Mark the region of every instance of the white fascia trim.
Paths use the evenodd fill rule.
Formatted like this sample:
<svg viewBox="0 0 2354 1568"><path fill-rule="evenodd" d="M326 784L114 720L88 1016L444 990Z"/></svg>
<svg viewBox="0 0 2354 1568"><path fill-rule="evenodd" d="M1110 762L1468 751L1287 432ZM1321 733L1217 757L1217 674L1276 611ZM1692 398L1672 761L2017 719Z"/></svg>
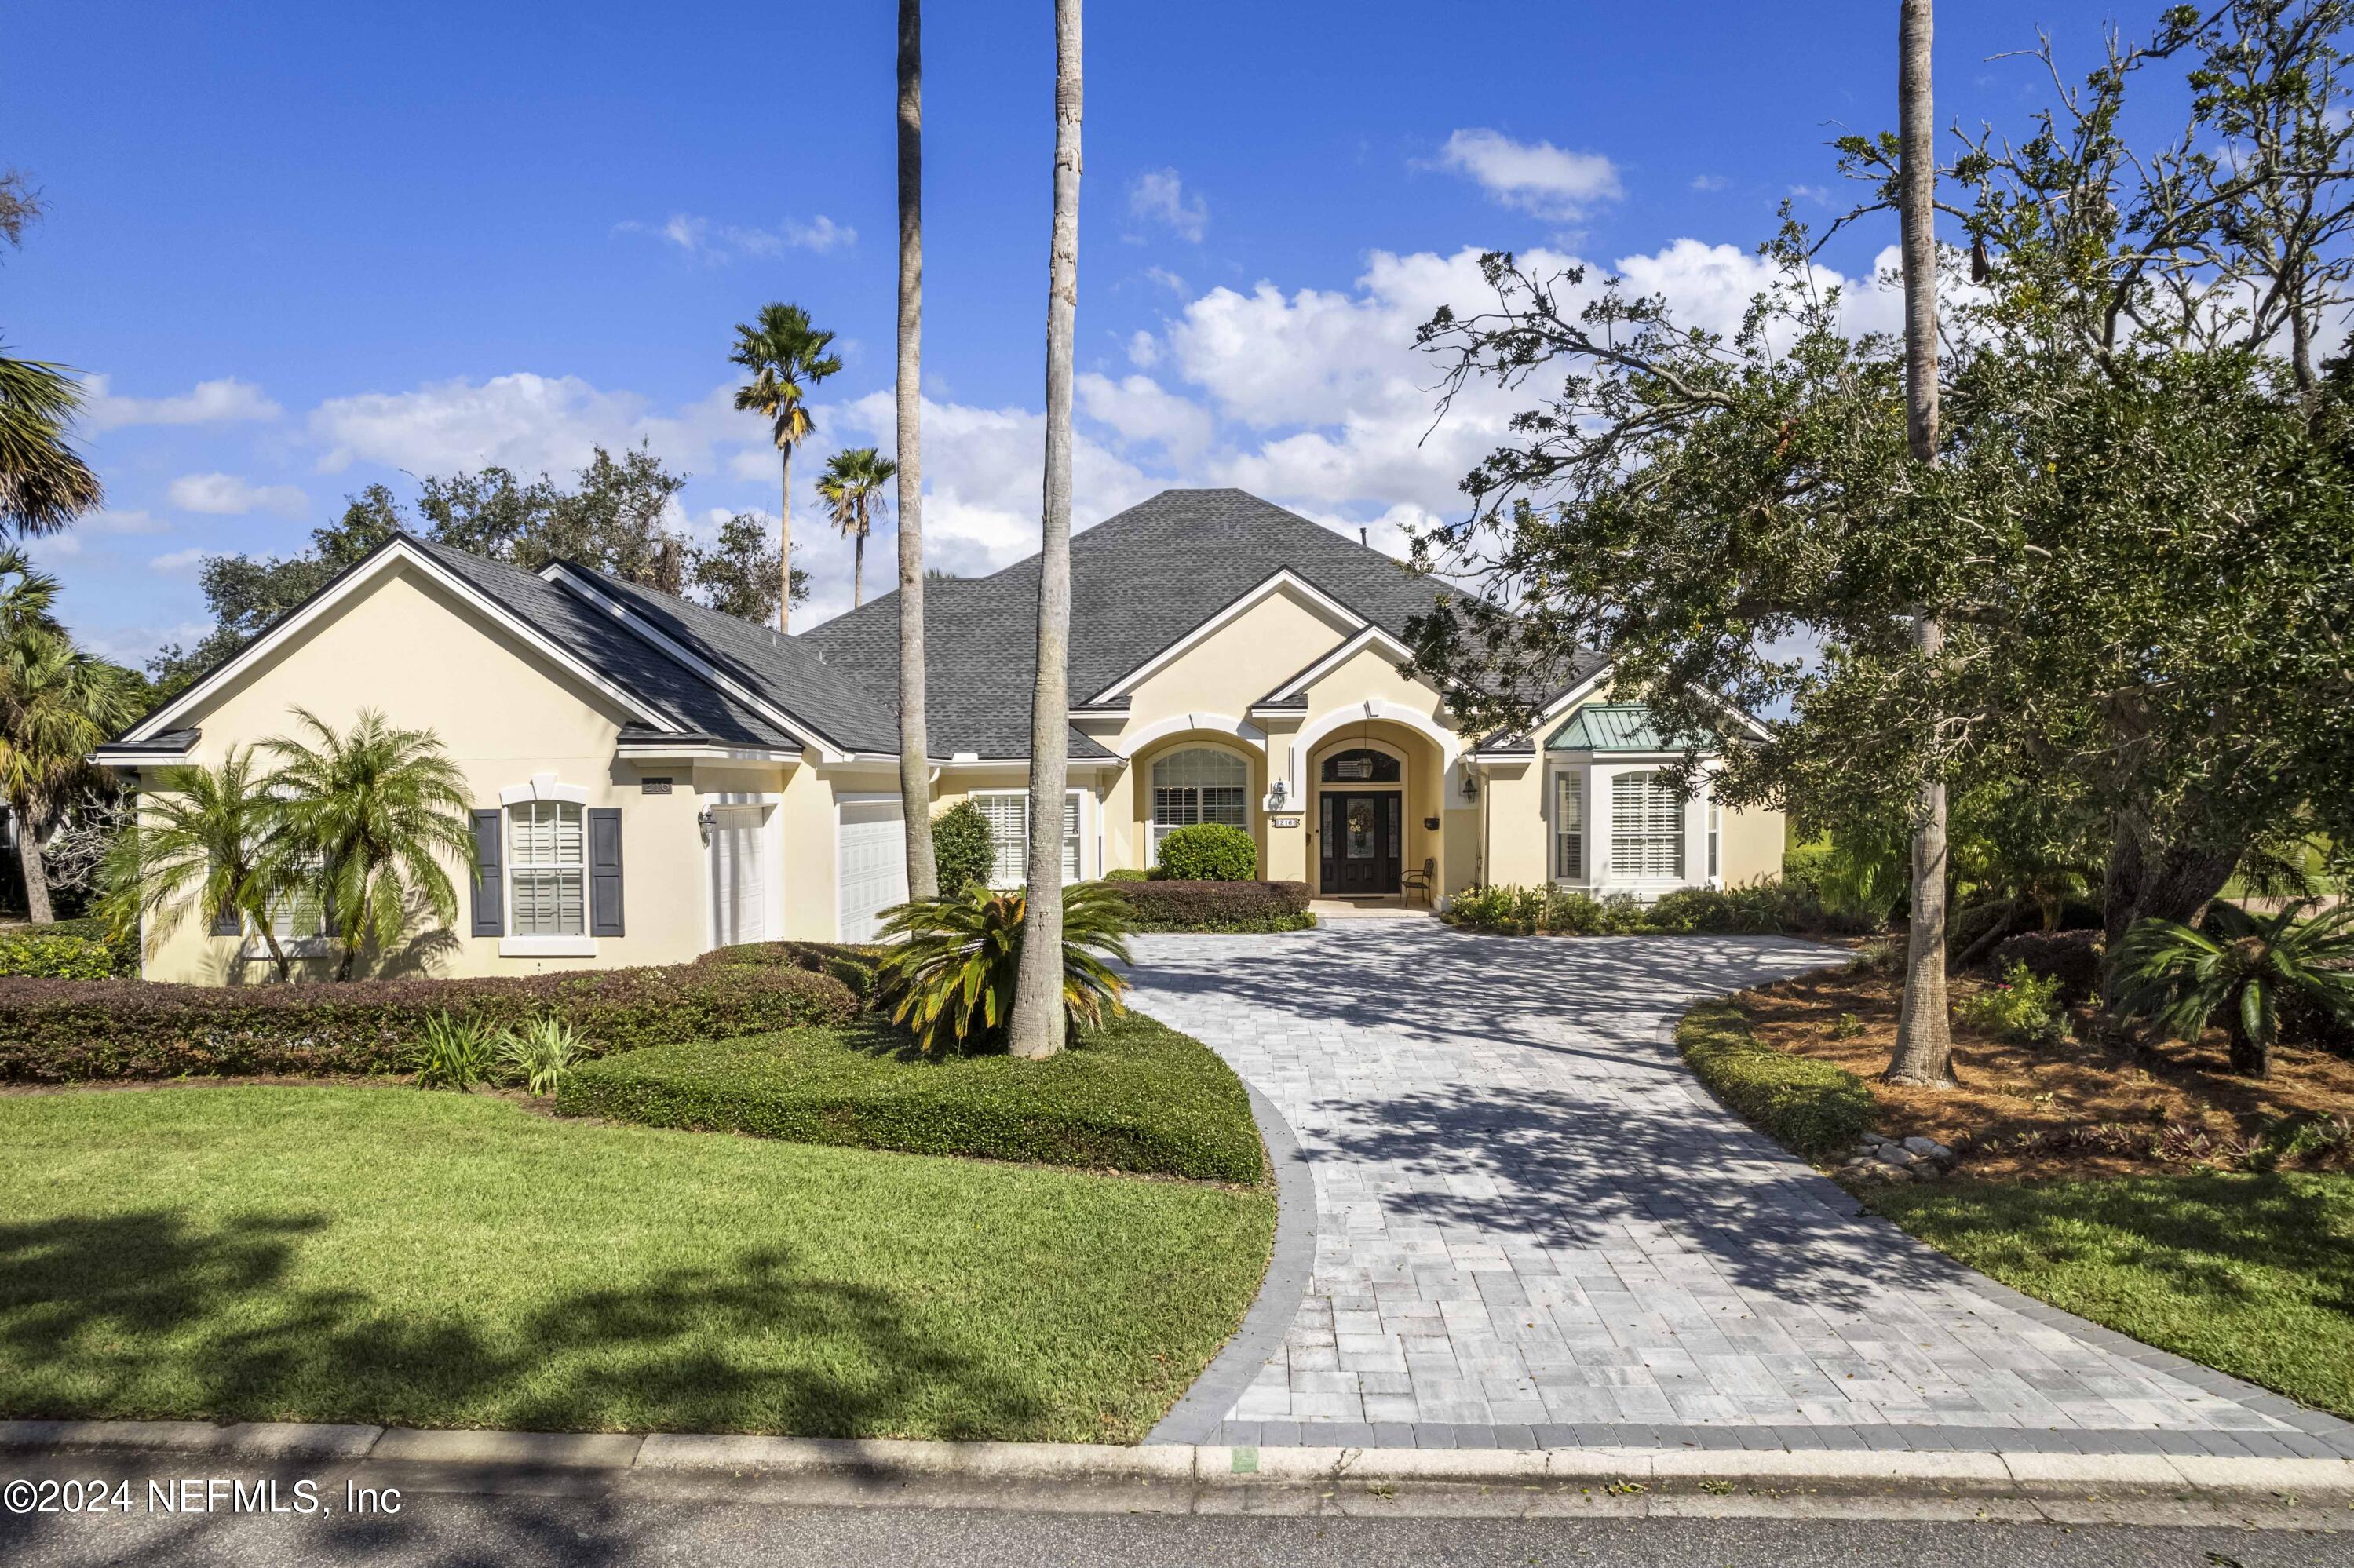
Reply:
<svg viewBox="0 0 2354 1568"><path fill-rule="evenodd" d="M411 566L482 614L515 634L533 649L661 731L677 733L681 725L596 672L523 620L444 569L405 539L396 538L363 565L266 632L239 654L143 721L122 738L138 741L177 726L175 721L214 690L260 662L341 601L402 564Z"/></svg>
<svg viewBox="0 0 2354 1568"><path fill-rule="evenodd" d="M988 758L960 755L949 763L936 765L943 774L977 769L1015 768L1027 770L1032 763L1029 758ZM1109 758L1066 758L1066 769L1117 769L1126 766L1127 758L1118 757ZM983 790L979 793L1009 792L1002 790Z"/></svg>
<svg viewBox="0 0 2354 1568"><path fill-rule="evenodd" d="M568 589L620 622L625 628L723 691L741 701L819 752L821 760L830 763L850 760L850 755L833 745L822 735L698 656L640 618L627 606L610 598L557 561L542 570L542 577Z"/></svg>
<svg viewBox="0 0 2354 1568"><path fill-rule="evenodd" d="M502 805L508 806L542 800L551 800L587 806L590 796L585 788L559 782L553 771L534 774L526 783L503 788L499 795Z"/></svg>
<svg viewBox="0 0 2354 1568"><path fill-rule="evenodd" d="M1081 706L1096 706L1118 696L1204 640L1216 630L1275 592L1288 588L1347 627L1357 629L1368 625L1363 618L1286 568L1281 568L1214 614L1182 637L1091 697Z"/></svg>
<svg viewBox="0 0 2354 1568"><path fill-rule="evenodd" d="M1367 624L1307 669L1262 700L1262 705L1271 705L1298 694L1357 652L1369 646L1381 643L1401 657L1411 658L1413 650L1398 638L1378 626Z"/></svg>
<svg viewBox="0 0 2354 1568"><path fill-rule="evenodd" d="M169 753L137 747L100 747L90 753L90 760L98 767L133 770L149 767L171 767L184 763L190 754L189 750Z"/></svg>
<svg viewBox="0 0 2354 1568"><path fill-rule="evenodd" d="M593 958L598 954L598 941L594 938L566 936L510 936L500 938L498 950L501 957L543 957Z"/></svg>
<svg viewBox="0 0 2354 1568"><path fill-rule="evenodd" d="M803 753L797 748L782 749L736 747L724 744L679 745L663 742L620 743L616 748L616 758L633 762L704 761L793 764L802 760Z"/></svg>

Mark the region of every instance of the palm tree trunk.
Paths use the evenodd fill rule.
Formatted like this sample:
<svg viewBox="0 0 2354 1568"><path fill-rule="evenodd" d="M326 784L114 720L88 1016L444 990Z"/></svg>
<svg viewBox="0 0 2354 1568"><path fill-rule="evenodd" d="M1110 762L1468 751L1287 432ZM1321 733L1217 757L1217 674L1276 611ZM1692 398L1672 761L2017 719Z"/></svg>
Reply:
<svg viewBox="0 0 2354 1568"><path fill-rule="evenodd" d="M779 629L780 633L788 633L791 593L790 482L790 447L780 447L780 508L779 529L780 558L780 595L779 613Z"/></svg>
<svg viewBox="0 0 2354 1568"><path fill-rule="evenodd" d="M854 536L854 609L863 604L863 559L866 533L863 527Z"/></svg>
<svg viewBox="0 0 2354 1568"><path fill-rule="evenodd" d="M1063 1048L1066 1022L1062 998L1062 835L1067 772L1067 645L1070 603L1070 539L1073 373L1082 92L1080 0L1056 0L1055 143L1048 320L1044 495L1036 670L1033 710L1029 809L1028 898L1011 1034L1012 1054L1031 1059L1048 1057Z"/></svg>
<svg viewBox="0 0 2354 1568"><path fill-rule="evenodd" d="M896 437L899 620L899 772L909 896L928 899L938 895L937 866L929 820L920 449L921 186L920 0L898 0L899 42L897 59L897 179L899 248Z"/></svg>
<svg viewBox="0 0 2354 1568"><path fill-rule="evenodd" d="M37 926L54 923L55 916L47 887L43 861L31 811L15 808L14 814L19 869L25 885L29 921Z"/></svg>
<svg viewBox="0 0 2354 1568"><path fill-rule="evenodd" d="M1905 295L1905 381L1910 452L1914 462L1935 466L1939 416L1935 210L1935 160L1932 69L1932 0L1903 0L1900 22L1900 219ZM1916 792L1911 860L1912 894L1906 976L1894 1052L1885 1077L1893 1083L1932 1086L1953 1086L1946 970L1948 864L1946 788L1942 779L1931 778ZM1943 646L1943 628L1930 606L1922 606L1914 614L1914 646L1925 659L1934 659Z"/></svg>

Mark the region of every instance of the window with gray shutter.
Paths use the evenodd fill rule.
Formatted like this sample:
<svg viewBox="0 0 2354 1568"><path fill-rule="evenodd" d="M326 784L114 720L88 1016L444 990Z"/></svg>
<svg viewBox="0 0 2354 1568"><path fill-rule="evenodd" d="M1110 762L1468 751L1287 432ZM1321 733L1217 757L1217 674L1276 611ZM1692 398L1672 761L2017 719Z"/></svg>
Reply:
<svg viewBox="0 0 2354 1568"><path fill-rule="evenodd" d="M622 868L621 812L618 807L588 810L591 936L619 938L624 935Z"/></svg>
<svg viewBox="0 0 2354 1568"><path fill-rule="evenodd" d="M474 810L472 819L477 874L472 890L472 934L477 937L504 937L503 812L497 808Z"/></svg>

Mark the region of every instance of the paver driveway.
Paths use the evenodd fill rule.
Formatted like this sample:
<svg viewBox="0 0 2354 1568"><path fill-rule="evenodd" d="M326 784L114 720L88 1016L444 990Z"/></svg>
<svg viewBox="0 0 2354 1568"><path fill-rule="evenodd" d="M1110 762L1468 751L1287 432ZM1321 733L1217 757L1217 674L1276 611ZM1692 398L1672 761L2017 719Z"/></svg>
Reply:
<svg viewBox="0 0 2354 1568"><path fill-rule="evenodd" d="M1312 1277L1285 1340L1228 1411L1217 1434L1226 1442L1479 1446L1673 1440L1763 1446L2050 1446L2085 1451L2336 1453L2345 1425L2030 1301L1911 1241L1720 1107L1683 1066L1671 1044L1672 1021L1694 1000L1818 967L1837 955L1812 944L1765 938L1517 939L1459 933L1433 921L1354 919L1287 936L1138 938L1134 1005L1210 1044L1278 1107L1313 1170L1317 1228Z"/></svg>

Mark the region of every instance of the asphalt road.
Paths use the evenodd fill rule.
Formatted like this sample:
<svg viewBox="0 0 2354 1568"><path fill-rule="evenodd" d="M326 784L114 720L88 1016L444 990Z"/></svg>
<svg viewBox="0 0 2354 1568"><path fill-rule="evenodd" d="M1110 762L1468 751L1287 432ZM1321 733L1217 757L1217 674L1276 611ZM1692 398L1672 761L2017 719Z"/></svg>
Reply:
<svg viewBox="0 0 2354 1568"><path fill-rule="evenodd" d="M773 1565L777 1568L977 1568L1002 1563L1022 1568L1223 1568L1249 1564L1331 1565L1335 1568L1563 1568L1586 1564L1632 1568L1826 1568L1932 1564L1938 1568L2266 1568L2292 1564L2354 1564L2354 1533L1840 1520L1625 1519L1586 1520L1278 1518L1076 1514L905 1508L809 1508L695 1501L438 1494L411 1496L397 1518L309 1520L223 1513L199 1517L110 1514L62 1519L0 1518L0 1561L15 1568L73 1568L99 1564L235 1564L241 1568L362 1563L391 1568L574 1568L627 1564Z"/></svg>

